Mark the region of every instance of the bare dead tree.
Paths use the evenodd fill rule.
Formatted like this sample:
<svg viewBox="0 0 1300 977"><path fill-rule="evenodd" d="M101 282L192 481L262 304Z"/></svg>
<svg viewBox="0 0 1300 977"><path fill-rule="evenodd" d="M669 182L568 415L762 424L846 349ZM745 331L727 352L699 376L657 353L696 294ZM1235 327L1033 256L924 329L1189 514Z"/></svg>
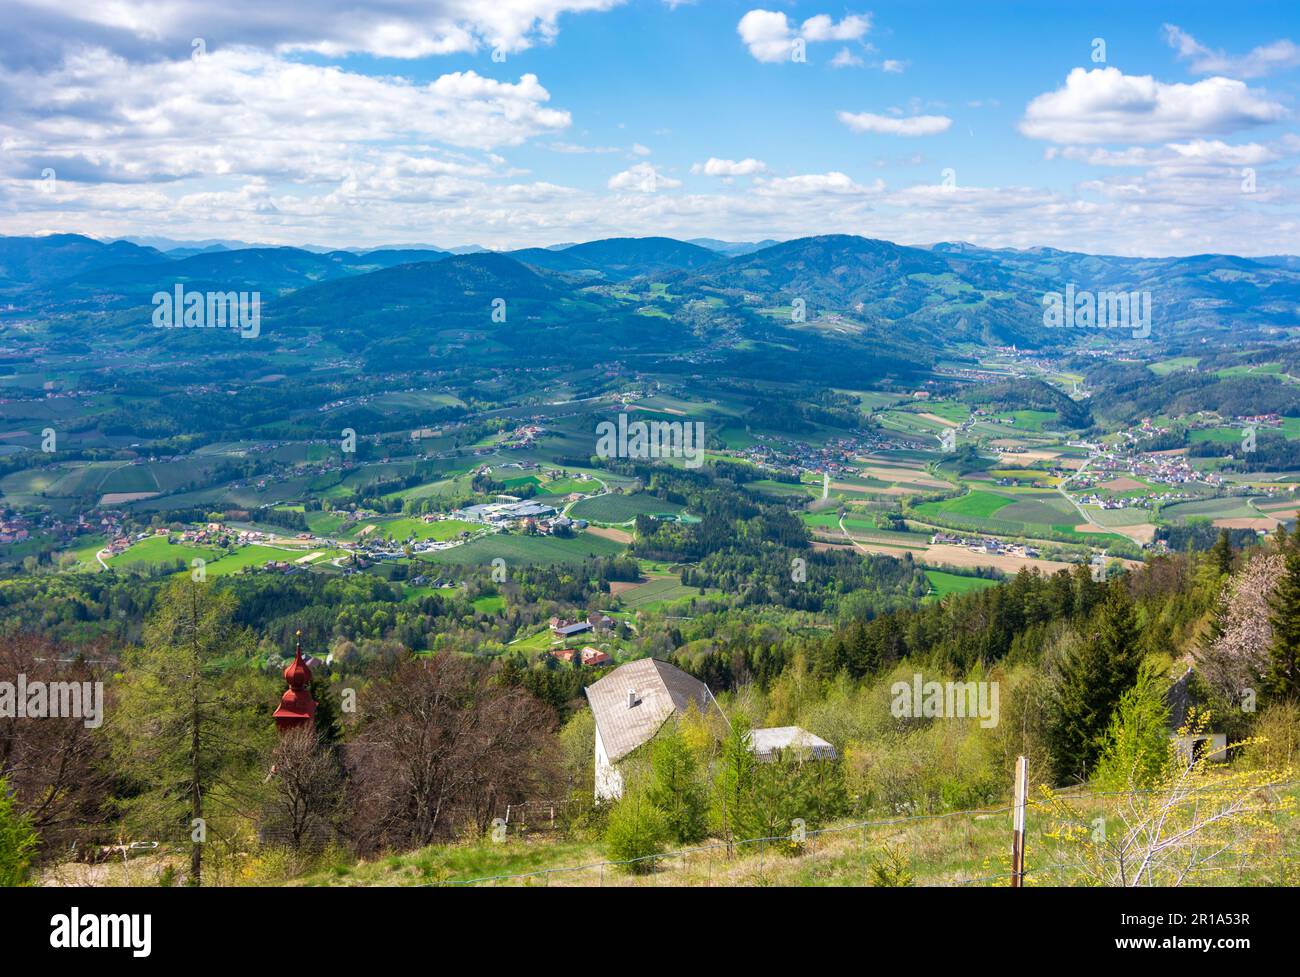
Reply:
<svg viewBox="0 0 1300 977"><path fill-rule="evenodd" d="M547 794L557 769L558 748L552 711L522 689L499 685L486 665L443 653L426 660L409 660L366 690L362 699L363 729L348 751L355 836L362 847L418 847L465 830L486 830L500 805Z"/></svg>
<svg viewBox="0 0 1300 977"><path fill-rule="evenodd" d="M83 717L20 718L16 716L0 717L0 771L17 797L18 808L30 818L41 839L43 853L52 853L83 840L107 819L105 807L111 781L108 742L102 727L89 727ZM107 670L99 662L104 653L99 647L76 650L44 638L23 635L0 638L0 681L15 683L21 674L30 683L95 683L103 680Z"/></svg>
<svg viewBox="0 0 1300 977"><path fill-rule="evenodd" d="M273 752L273 765L270 780L272 792L263 826L263 834L278 840L284 838L295 851L317 850L332 838L342 807L342 769L337 750L311 725L289 731L279 739Z"/></svg>

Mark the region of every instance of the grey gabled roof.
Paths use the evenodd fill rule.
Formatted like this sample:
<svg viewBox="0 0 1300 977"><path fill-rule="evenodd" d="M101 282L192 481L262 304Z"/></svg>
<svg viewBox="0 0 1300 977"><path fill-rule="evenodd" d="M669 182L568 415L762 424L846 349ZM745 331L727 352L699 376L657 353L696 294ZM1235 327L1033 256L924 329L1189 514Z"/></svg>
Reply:
<svg viewBox="0 0 1300 977"><path fill-rule="evenodd" d="M654 659L641 659L620 666L585 690L593 712L599 734L610 762L617 762L651 739L670 716L688 709L693 702L701 713L707 713L713 701L706 685L671 664ZM628 689L637 691L636 706L628 707Z"/></svg>
<svg viewBox="0 0 1300 977"><path fill-rule="evenodd" d="M766 760L774 758L778 752L793 750L800 755L817 759L834 759L836 755L833 745L798 726L779 727L756 729L751 732L751 751L760 759Z"/></svg>

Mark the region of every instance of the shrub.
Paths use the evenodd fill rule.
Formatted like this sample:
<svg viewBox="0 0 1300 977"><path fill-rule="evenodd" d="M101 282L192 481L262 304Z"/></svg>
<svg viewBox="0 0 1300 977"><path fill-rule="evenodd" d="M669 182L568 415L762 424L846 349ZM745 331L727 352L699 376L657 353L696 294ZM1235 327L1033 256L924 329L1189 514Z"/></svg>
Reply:
<svg viewBox="0 0 1300 977"><path fill-rule="evenodd" d="M606 836L607 854L611 860L626 863L622 867L631 874L647 874L654 871L655 861L652 857L665 851L665 843L669 836L669 828L664 813L653 804L644 789L629 790L610 812Z"/></svg>
<svg viewBox="0 0 1300 977"><path fill-rule="evenodd" d="M652 781L649 791L649 801L664 814L669 836L678 843L693 843L707 836L707 800L696 758L690 750L682 733L675 723L669 723L654 742L652 753Z"/></svg>
<svg viewBox="0 0 1300 977"><path fill-rule="evenodd" d="M38 836L31 826L29 819L19 811L4 779L0 777L0 887L11 887L26 884L32 859L38 846Z"/></svg>

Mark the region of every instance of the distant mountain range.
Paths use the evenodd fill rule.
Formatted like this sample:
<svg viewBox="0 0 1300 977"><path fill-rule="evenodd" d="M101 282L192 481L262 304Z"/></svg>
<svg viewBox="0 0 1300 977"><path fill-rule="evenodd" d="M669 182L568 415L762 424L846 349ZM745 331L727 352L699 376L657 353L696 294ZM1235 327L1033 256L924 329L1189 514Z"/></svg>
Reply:
<svg viewBox="0 0 1300 977"><path fill-rule="evenodd" d="M1300 325L1300 260L1287 255L1255 260L1221 254L1154 259L1088 255L1046 248L990 249L955 243L910 247L850 235L827 235L752 246L662 238L616 238L566 246L456 255L427 247L389 247L360 251L275 247L227 248L224 241L196 242L196 252L65 235L0 238L0 319L64 319L76 331L98 316L122 323L141 321L152 295L181 283L192 289L259 291L270 330L320 330L339 346L384 362L424 354L450 344L484 358L550 354L569 345L617 356L619 350L650 347L688 358L766 360L772 373L793 356L906 370L964 342L1049 348L1074 338L1043 327L1043 295L1065 289L1151 291L1156 338L1264 337ZM489 318L491 301L502 298L509 310L504 324Z"/></svg>

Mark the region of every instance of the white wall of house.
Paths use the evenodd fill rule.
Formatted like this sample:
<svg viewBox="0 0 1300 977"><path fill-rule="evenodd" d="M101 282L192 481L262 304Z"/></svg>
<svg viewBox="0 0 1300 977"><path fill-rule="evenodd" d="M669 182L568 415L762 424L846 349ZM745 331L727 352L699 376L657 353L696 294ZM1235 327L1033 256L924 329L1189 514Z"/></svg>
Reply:
<svg viewBox="0 0 1300 977"><path fill-rule="evenodd" d="M595 735L595 796L597 800L618 800L622 795L624 786L622 772L610 762L597 727Z"/></svg>

